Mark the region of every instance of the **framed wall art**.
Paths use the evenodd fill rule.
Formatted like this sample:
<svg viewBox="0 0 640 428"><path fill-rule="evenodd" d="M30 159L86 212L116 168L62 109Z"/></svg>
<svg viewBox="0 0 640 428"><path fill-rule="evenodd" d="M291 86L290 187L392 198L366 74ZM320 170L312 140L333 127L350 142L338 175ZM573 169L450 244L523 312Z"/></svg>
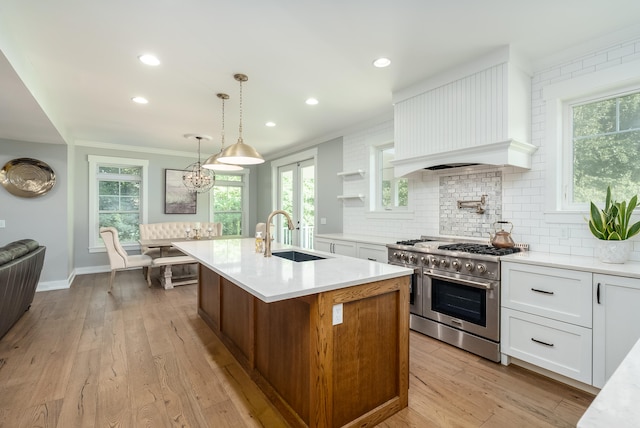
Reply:
<svg viewBox="0 0 640 428"><path fill-rule="evenodd" d="M165 214L196 214L197 206L197 194L194 192L189 192L182 182L182 177L183 171L181 170L165 169Z"/></svg>

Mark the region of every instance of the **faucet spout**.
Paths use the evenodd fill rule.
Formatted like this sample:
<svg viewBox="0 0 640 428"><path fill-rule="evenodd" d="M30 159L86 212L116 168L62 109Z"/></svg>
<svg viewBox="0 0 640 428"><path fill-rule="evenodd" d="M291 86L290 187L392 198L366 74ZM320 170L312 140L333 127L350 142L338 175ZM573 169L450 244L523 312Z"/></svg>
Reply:
<svg viewBox="0 0 640 428"><path fill-rule="evenodd" d="M265 246L264 257L271 257L272 255L271 248L271 244L270 227L273 217L278 214L282 214L286 217L288 224L288 230L294 230L294 225L291 217L286 211L282 210L276 210L268 215L265 230L266 228L265 235Z"/></svg>

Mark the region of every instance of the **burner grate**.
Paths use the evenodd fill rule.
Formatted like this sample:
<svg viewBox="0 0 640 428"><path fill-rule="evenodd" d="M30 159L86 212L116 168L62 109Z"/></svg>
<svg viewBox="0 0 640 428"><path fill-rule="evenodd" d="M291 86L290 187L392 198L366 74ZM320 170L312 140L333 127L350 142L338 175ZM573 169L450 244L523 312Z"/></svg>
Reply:
<svg viewBox="0 0 640 428"><path fill-rule="evenodd" d="M479 244L460 243L456 244L450 244L437 247L442 250L455 251L465 252L469 253L487 255L501 256L516 253L521 251L521 248L516 247L508 248L499 248L491 246Z"/></svg>
<svg viewBox="0 0 640 428"><path fill-rule="evenodd" d="M414 245L417 243L424 242L428 242L433 240L427 239L412 239L410 240L405 240L397 241L396 244L401 245L413 246Z"/></svg>

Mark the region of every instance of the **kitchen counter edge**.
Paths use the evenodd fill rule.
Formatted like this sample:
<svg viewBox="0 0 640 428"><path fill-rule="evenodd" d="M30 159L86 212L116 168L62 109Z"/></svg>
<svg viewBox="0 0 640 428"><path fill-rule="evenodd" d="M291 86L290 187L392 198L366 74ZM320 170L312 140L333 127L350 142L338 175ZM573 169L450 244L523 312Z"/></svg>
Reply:
<svg viewBox="0 0 640 428"><path fill-rule="evenodd" d="M557 254L528 251L500 257L502 262L510 262L541 266L576 270L594 273L627 277L634 278L640 278L640 262L634 261L628 261L622 264L614 264L604 263L593 257Z"/></svg>

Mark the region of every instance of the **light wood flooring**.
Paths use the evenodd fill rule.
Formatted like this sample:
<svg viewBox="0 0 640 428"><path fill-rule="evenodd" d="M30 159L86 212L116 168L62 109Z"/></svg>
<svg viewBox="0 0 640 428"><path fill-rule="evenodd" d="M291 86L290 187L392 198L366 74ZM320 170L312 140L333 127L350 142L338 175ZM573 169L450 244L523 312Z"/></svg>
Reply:
<svg viewBox="0 0 640 428"><path fill-rule="evenodd" d="M107 294L109 273L78 276L70 289L37 293L32 307L0 342L0 428L36 427L81 428L92 427L281 427L287 424L196 313L196 286L190 285L164 291L156 282L148 289L140 270L117 272L113 295ZM593 396L514 366L504 367L413 332L410 337L410 382L409 407L379 425L385 427L573 427L592 400Z"/></svg>

